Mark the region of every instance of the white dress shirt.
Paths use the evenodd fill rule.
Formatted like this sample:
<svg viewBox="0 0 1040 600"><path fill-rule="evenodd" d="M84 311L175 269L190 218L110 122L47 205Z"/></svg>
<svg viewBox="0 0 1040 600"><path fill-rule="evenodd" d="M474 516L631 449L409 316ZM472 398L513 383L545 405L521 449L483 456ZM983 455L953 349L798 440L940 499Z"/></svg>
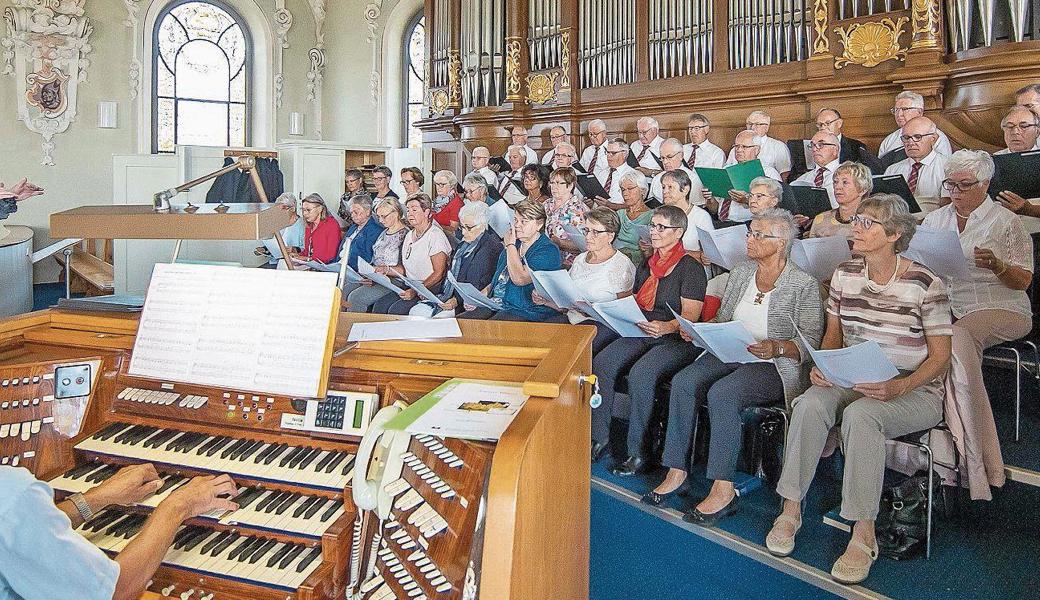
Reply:
<svg viewBox="0 0 1040 600"><path fill-rule="evenodd" d="M882 142L879 148L878 156L880 157L894 150L903 148L903 144L900 138L902 133L901 129L897 129L886 137ZM944 132L938 129L937 130L938 137L933 149L946 156L950 156L952 152L951 142Z"/></svg>
<svg viewBox="0 0 1040 600"><path fill-rule="evenodd" d="M766 136L761 144L758 158L762 162L763 166L768 166L772 167L781 173L789 172L792 167L792 160L790 152L786 144L776 139ZM737 163L735 156L735 150L731 149L727 158L726 167Z"/></svg>
<svg viewBox="0 0 1040 600"><path fill-rule="evenodd" d="M717 168L723 168L726 161L726 154L719 147L706 139L702 144L698 145L696 160L692 167ZM693 152L693 143L683 145L684 157L684 161L688 162Z"/></svg>
<svg viewBox="0 0 1040 600"><path fill-rule="evenodd" d="M526 198L526 195L521 192L515 185L506 182L510 180L515 181L522 186L521 177L521 170L502 173L497 180L496 187L502 195L508 205L513 206Z"/></svg>
<svg viewBox="0 0 1040 600"><path fill-rule="evenodd" d="M825 169L823 186L827 191L832 208L839 207L834 194L833 180L835 171L841 163L837 158L823 167ZM791 185L802 185L815 186L815 181L818 167L816 167L797 178Z"/></svg>
<svg viewBox="0 0 1040 600"><path fill-rule="evenodd" d="M1002 283L991 270L974 266L974 247L990 249L998 259L1031 272L1034 268L1032 242L1017 215L987 197L980 206L970 213L963 232L958 233L965 260L969 263L969 277L965 279L954 279L947 282L953 315L959 319L974 311L990 309L1006 310L1030 316L1032 312L1028 296L1024 290L1013 290ZM925 217L923 226L958 232L955 206L951 203L932 212Z"/></svg>
<svg viewBox="0 0 1040 600"><path fill-rule="evenodd" d="M918 182L913 196L918 200L919 204L923 201L933 202L942 196L941 184L945 177L945 167L948 157L933 150L919 162L924 163L918 173ZM909 182L913 162L911 158L907 158L888 167L884 175L901 174Z"/></svg>
<svg viewBox="0 0 1040 600"><path fill-rule="evenodd" d="M552 148L541 157L540 163L544 165L552 165L552 162L555 156L555 148Z"/></svg>
<svg viewBox="0 0 1040 600"><path fill-rule="evenodd" d="M583 151L579 162L586 171L590 173L590 167L594 153L599 155L596 161L595 173L591 173L599 178L600 173L609 169L606 152L606 142L599 146L588 146Z"/></svg>
<svg viewBox="0 0 1040 600"><path fill-rule="evenodd" d="M704 201L702 193L703 185L697 174L684 166L680 166L680 170L685 172L691 178L691 186L690 199L692 203L699 205L703 205ZM663 202L663 198L662 179L665 172L661 172L654 176L651 183L650 192L651 197Z"/></svg>
<svg viewBox="0 0 1040 600"><path fill-rule="evenodd" d="M659 160L661 153L660 149L661 145L664 141L663 137L657 136L651 142L649 146L649 150L639 162L639 166L654 170L660 170L661 166L655 158L651 154L656 155ZM637 140L630 145L630 152L632 157L638 158L645 145L639 140Z"/></svg>
<svg viewBox="0 0 1040 600"><path fill-rule="evenodd" d="M488 185L493 185L493 186L497 184L498 176L489 166L485 166L475 172L483 176Z"/></svg>
<svg viewBox="0 0 1040 600"><path fill-rule="evenodd" d="M705 210L698 206L693 206L691 210L687 215L688 219L688 226L682 238L684 248L688 251L700 251L701 247L697 230L699 228L708 231L714 231L714 226L710 214Z"/></svg>
<svg viewBox="0 0 1040 600"><path fill-rule="evenodd" d="M521 148L523 148L526 154L525 164L538 164L538 158L536 153L529 145L525 145ZM508 162L508 148L507 151L502 157Z"/></svg>
<svg viewBox="0 0 1040 600"><path fill-rule="evenodd" d="M625 162L621 166L616 169L611 180L609 189L606 188L606 181L610 173L610 167L596 173L596 176L600 183L609 194L609 199L612 203L619 204L624 204L620 186L621 178L627 173L636 170Z"/></svg>

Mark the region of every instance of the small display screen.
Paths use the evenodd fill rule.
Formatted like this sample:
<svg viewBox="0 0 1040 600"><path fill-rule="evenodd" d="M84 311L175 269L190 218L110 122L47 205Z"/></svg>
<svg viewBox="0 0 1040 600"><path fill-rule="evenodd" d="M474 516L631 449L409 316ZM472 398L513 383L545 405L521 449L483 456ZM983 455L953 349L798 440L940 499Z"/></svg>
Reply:
<svg viewBox="0 0 1040 600"><path fill-rule="evenodd" d="M354 413L353 428L356 429L360 429L362 425L364 413L365 405L365 401L360 399L356 401Z"/></svg>

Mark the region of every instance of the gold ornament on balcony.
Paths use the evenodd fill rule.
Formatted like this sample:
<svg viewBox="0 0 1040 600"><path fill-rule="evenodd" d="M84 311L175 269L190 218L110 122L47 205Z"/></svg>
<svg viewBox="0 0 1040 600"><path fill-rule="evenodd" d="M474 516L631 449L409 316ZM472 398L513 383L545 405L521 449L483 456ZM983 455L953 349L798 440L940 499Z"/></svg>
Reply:
<svg viewBox="0 0 1040 600"><path fill-rule="evenodd" d="M436 115L441 115L444 113L448 106L449 101L447 92L442 89L432 93L430 108L431 106L431 112Z"/></svg>
<svg viewBox="0 0 1040 600"><path fill-rule="evenodd" d="M528 101L532 104L544 104L548 102L555 102L557 98L556 89L556 84L559 73L554 71L546 73L529 74L527 79L528 91Z"/></svg>
<svg viewBox="0 0 1040 600"><path fill-rule="evenodd" d="M835 27L835 31L844 47L843 55L835 59L835 68L839 69L850 64L872 67L889 60L906 60L907 49L900 46L899 39L904 32L904 27L908 22L907 17L900 17L897 21L887 18L874 22L852 24L847 28Z"/></svg>

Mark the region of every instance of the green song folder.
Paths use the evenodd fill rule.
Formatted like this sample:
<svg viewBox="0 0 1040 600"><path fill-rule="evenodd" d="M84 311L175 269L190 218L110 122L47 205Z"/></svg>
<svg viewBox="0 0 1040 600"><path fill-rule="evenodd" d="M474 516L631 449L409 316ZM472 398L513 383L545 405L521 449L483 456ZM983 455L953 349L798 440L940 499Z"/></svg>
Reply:
<svg viewBox="0 0 1040 600"><path fill-rule="evenodd" d="M760 160L754 159L743 163L738 163L722 169L698 167L695 170L702 183L715 197L726 198L730 190L748 192L751 180L765 175Z"/></svg>

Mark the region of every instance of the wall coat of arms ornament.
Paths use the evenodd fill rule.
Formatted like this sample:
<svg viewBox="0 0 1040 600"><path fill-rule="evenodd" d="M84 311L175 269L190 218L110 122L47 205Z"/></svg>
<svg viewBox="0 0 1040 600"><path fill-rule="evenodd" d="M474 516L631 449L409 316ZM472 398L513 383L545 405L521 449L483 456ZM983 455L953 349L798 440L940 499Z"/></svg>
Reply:
<svg viewBox="0 0 1040 600"><path fill-rule="evenodd" d="M54 136L67 130L76 117L78 84L85 80L90 62L86 57L92 50L89 40L93 27L84 13L85 0L12 0L12 6L5 8L6 34L0 41L0 56L3 62L3 74L13 76L17 87L16 93L18 117L31 132L42 135L43 165L53 165Z"/></svg>

